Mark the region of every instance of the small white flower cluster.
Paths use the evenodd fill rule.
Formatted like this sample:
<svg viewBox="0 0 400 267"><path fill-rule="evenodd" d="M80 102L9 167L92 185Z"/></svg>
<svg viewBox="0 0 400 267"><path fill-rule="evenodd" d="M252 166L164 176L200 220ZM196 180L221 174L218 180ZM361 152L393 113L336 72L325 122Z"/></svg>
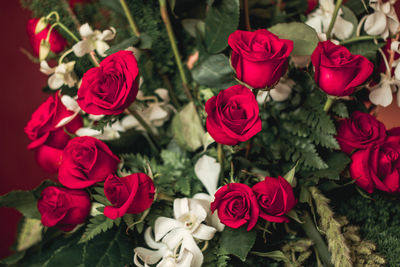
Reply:
<svg viewBox="0 0 400 267"><path fill-rule="evenodd" d="M151 249L140 247L135 248L134 262L136 266L147 267L154 264L158 267L170 267L174 266L179 267L201 267L204 257L198 243L212 239L217 231L221 231L225 228L220 222L216 214L211 214L210 208L210 204L217 189L217 185L221 167L214 158L204 155L197 162L195 166L195 173L207 190L208 194L202 193L195 195L192 199L184 198L174 200L174 218L160 217L155 220L154 237L153 239L150 226L145 232L144 237L146 243Z"/></svg>
<svg viewBox="0 0 400 267"><path fill-rule="evenodd" d="M399 24L399 20L397 16L393 5L397 0L390 0L384 3L383 1L379 0L370 0L369 6L374 9L374 13L365 16L365 20L364 29L366 33L373 36L380 35L385 40L389 35L393 35L398 32Z"/></svg>

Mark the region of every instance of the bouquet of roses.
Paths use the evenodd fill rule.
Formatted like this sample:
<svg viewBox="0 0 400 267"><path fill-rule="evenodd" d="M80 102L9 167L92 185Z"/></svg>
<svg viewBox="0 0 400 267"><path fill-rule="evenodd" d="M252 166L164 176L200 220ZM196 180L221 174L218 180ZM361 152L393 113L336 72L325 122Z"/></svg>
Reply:
<svg viewBox="0 0 400 267"><path fill-rule="evenodd" d="M14 248L16 253L2 262L7 264L53 266L278 266L384 266L387 262L345 217L335 215L326 196L342 198L333 192L346 188L354 188L367 199L374 190L383 191L392 196L400 192L400 127L389 130L375 118L380 106L390 105L395 92L400 103L399 22L393 1L348 1L344 6L341 0L310 1L217 0L213 1L119 0L81 1L23 0L22 4L34 12L27 28L34 52L29 57L40 65L41 72L48 76L48 85L42 90L50 96L33 114L25 129L38 163L46 171L57 174L57 180L46 180L33 191L15 191L0 197L0 206L16 207L24 216Z"/></svg>

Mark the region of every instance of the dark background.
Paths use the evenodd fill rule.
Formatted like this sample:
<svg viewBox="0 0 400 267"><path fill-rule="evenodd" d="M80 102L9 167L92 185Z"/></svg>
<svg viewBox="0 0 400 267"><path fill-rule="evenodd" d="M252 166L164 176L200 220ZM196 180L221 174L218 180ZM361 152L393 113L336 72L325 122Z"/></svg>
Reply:
<svg viewBox="0 0 400 267"><path fill-rule="evenodd" d="M31 189L38 185L42 180L51 177L40 169L35 161L33 152L26 150L29 141L25 134L23 129L30 118L32 112L46 99L47 95L41 92L41 88L47 83L47 77L39 71L39 65L31 62L25 55L20 52L21 47L31 51L25 27L27 21L30 17L30 13L19 6L19 1L13 0L2 4L0 11L1 39L0 44L1 61L0 68L0 86L1 90L0 109L1 134L0 139L0 196L15 189ZM17 211L7 208L0 208L0 259L10 254L8 247L13 243L16 233L18 220L21 216ZM400 125L400 110L394 101L390 107L380 111L379 118L384 121L388 128Z"/></svg>

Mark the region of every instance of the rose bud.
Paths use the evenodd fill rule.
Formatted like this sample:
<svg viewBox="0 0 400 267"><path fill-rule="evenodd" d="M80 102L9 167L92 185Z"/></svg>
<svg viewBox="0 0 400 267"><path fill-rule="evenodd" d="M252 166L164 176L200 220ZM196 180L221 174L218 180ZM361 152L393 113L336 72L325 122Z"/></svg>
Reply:
<svg viewBox="0 0 400 267"><path fill-rule="evenodd" d="M381 144L372 145L366 149L357 151L352 156L352 162L350 165L350 173L356 184L369 193L372 193L376 187L376 189L390 193L396 193L400 192L400 131L395 129L387 132L388 136L385 142Z"/></svg>
<svg viewBox="0 0 400 267"><path fill-rule="evenodd" d="M28 137L32 142L28 145L28 149L35 150L37 163L45 170L51 173L56 173L61 162L62 151L70 139L70 136L65 132L74 133L83 126L83 124L81 116L67 109L62 103L58 94L54 94L47 99L32 115L30 120L24 129ZM67 123L60 123L61 121L65 121ZM64 120L69 117L68 121Z"/></svg>
<svg viewBox="0 0 400 267"><path fill-rule="evenodd" d="M130 214L137 214L143 212L151 206L153 202L155 194L155 189L153 181L149 176L143 173L135 173L121 178L113 174L108 176L104 184L104 191L106 198L114 205L105 207L104 211L104 215L109 218L114 220L122 216L127 213Z"/></svg>
<svg viewBox="0 0 400 267"><path fill-rule="evenodd" d="M311 60L315 71L315 80L319 87L327 94L333 96L347 96L353 93L356 87L364 83L371 74L373 70L373 64L366 58L364 56L351 54L348 49L340 45L336 45L330 41L326 41L322 42L319 42L316 48L311 56Z"/></svg>
<svg viewBox="0 0 400 267"><path fill-rule="evenodd" d="M84 223L90 212L91 206L90 199L87 193L83 190L75 190L53 186L49 186L43 190L37 204L38 209L41 215L41 221L44 226L49 227L55 226L64 231L71 231L79 224Z"/></svg>
<svg viewBox="0 0 400 267"><path fill-rule="evenodd" d="M47 25L47 27L41 31L37 33L35 33L36 27L40 19L36 18L31 18L33 19L28 20L26 28L30 43L34 52L36 56L39 56L39 52L40 46L41 41L46 39L47 37L48 32L50 28L50 25ZM64 50L67 44L67 42L62 35L60 35L54 28L50 34L49 42L50 44L50 51L57 54Z"/></svg>
<svg viewBox="0 0 400 267"><path fill-rule="evenodd" d="M135 100L138 90L138 66L135 57L131 51L120 51L107 57L101 62L99 67L91 68L83 75L82 83L78 91L78 103L82 110L90 114L97 115L116 115L120 114Z"/></svg>
<svg viewBox="0 0 400 267"><path fill-rule="evenodd" d="M114 155L105 143L93 137L85 136L80 137L76 137L69 141L63 152L62 160L59 172L58 178L61 184L69 188L76 189L86 188L98 182L104 181L108 176L116 171L119 161L118 157Z"/></svg>
<svg viewBox="0 0 400 267"><path fill-rule="evenodd" d="M248 140L262 130L261 120L259 117L259 109L258 104L254 95L249 89L241 85L236 85L221 91L218 95L211 98L206 102L205 109L208 115L207 117L206 126L209 133L217 143L229 145L235 145L239 142L243 142Z"/></svg>
<svg viewBox="0 0 400 267"><path fill-rule="evenodd" d="M218 210L218 216L221 222L227 226L233 228L238 228L248 223L247 230L249 231L256 225L259 214L259 207L254 193L249 186L239 183L230 183L220 188L214 195L215 199L211 204L211 210L214 214L214 210Z"/></svg>
<svg viewBox="0 0 400 267"><path fill-rule="evenodd" d="M342 151L349 154L356 149L364 149L373 144L380 143L384 141L386 137L386 129L383 123L379 122L375 117L367 113L363 113L359 111L352 112L351 118L340 120L336 138L340 146Z"/></svg>
<svg viewBox="0 0 400 267"><path fill-rule="evenodd" d="M237 78L248 85L254 88L262 88L273 87L285 73L288 67L288 58L293 48L293 43L291 40L281 39L272 33L264 29L260 29L253 32L237 30L230 35L228 39L228 45L232 48L231 63L236 72Z"/></svg>
<svg viewBox="0 0 400 267"><path fill-rule="evenodd" d="M260 217L268 221L280 223L285 222L289 222L289 219L284 215L288 212L295 206L297 202L294 195L293 190L290 184L283 178L279 176L278 178L269 177L265 177L264 181L259 182L252 187L252 189L257 199L260 209Z"/></svg>

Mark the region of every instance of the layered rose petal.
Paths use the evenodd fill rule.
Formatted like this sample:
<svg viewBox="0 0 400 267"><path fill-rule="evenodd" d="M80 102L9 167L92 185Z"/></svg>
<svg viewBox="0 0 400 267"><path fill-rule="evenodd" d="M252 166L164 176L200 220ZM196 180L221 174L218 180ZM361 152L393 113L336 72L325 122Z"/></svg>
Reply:
<svg viewBox="0 0 400 267"><path fill-rule="evenodd" d="M312 55L311 56L311 60L315 70L315 81L323 91L329 95L336 96L346 96L352 94L357 86L361 85L371 74L373 70L373 64L366 58L360 55L352 55L345 46L336 45L330 41L325 41L323 42L319 42Z"/></svg>
<svg viewBox="0 0 400 267"><path fill-rule="evenodd" d="M47 172L52 173L57 173L58 170L61 164L62 158L63 150L45 145L41 145L35 150L35 154L36 160L38 164L41 168Z"/></svg>
<svg viewBox="0 0 400 267"><path fill-rule="evenodd" d="M114 155L105 143L95 138L87 136L77 137L71 140L64 149L62 161L61 165L59 169L59 174L58 178L61 184L67 187L75 189L88 187L98 182L104 181L108 176L116 171L119 161L118 157Z"/></svg>
<svg viewBox="0 0 400 267"><path fill-rule="evenodd" d="M83 75L81 87L79 88L78 95L78 105L87 113L95 115L116 115L121 113L135 100L138 90L138 85L137 81L139 72L136 60L132 52L128 51L120 51L107 57L101 62L99 67L96 67L89 70Z"/></svg>
<svg viewBox="0 0 400 267"><path fill-rule="evenodd" d="M137 173L120 178L115 175L110 175L106 180L104 187L105 197L114 205L105 207L104 211L104 215L114 220L117 218L122 217L125 213L134 214L141 213L150 207L154 199L155 191L154 183L150 177L143 173Z"/></svg>
<svg viewBox="0 0 400 267"><path fill-rule="evenodd" d="M293 48L293 42L290 40L280 39L275 35L265 29L261 29L251 32L238 30L232 33L228 39L228 43L233 51L231 57L231 63L236 72L237 78L254 88L261 88L270 87L276 84L286 71L288 66L288 58Z"/></svg>
<svg viewBox="0 0 400 267"><path fill-rule="evenodd" d="M75 228L79 224L84 223L90 212L91 205L89 196L84 190L74 190L52 186L49 186L42 191L40 199L38 201L38 209L41 214L41 220L43 225L49 227L56 226L62 230L66 231L70 231Z"/></svg>

